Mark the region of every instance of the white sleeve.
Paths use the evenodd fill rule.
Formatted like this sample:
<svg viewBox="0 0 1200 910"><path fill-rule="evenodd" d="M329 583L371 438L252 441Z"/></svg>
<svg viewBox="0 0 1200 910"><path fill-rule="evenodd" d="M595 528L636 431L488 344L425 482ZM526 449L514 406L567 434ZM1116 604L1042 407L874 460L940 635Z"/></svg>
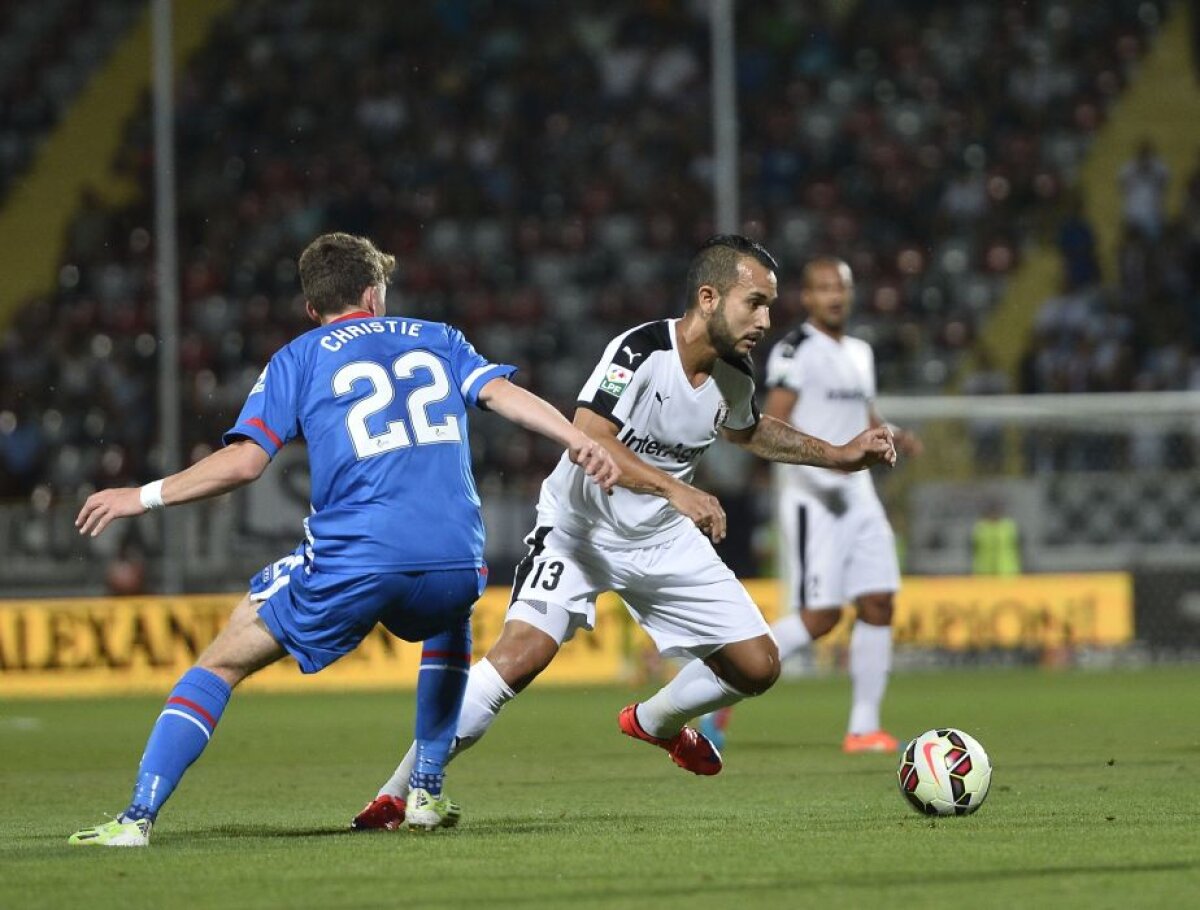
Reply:
<svg viewBox="0 0 1200 910"><path fill-rule="evenodd" d="M804 360L801 347L785 342L780 342L773 347L768 357L766 376L766 384L768 388L781 386L801 394L804 384Z"/></svg>
<svg viewBox="0 0 1200 910"><path fill-rule="evenodd" d="M736 399L729 402L730 411L725 423L726 427L733 430L742 430L752 428L759 423L761 416L755 400L755 383L751 377L746 377L743 384L744 394L739 394Z"/></svg>

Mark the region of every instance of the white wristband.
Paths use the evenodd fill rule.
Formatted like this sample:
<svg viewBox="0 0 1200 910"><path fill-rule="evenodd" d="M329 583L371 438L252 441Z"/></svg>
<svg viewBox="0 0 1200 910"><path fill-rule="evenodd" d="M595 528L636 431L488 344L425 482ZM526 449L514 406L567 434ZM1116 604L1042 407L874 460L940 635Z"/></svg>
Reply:
<svg viewBox="0 0 1200 910"><path fill-rule="evenodd" d="M162 509L165 505L162 495L163 480L160 479L145 485L140 488L140 502L144 509L151 510Z"/></svg>

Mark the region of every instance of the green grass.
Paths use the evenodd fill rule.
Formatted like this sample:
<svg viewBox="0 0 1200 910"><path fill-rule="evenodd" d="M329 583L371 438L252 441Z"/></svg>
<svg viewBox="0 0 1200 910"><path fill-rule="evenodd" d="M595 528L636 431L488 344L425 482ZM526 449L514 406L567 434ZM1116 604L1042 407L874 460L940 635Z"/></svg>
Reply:
<svg viewBox="0 0 1200 910"><path fill-rule="evenodd" d="M351 834L344 827L389 770L413 717L407 693L236 697L210 747L164 811L149 851L68 848L67 834L122 808L158 699L4 703L0 708L0 907L620 907L855 907L891 905L991 907L1143 907L1188 905L1200 892L1200 668L1175 667L1136 671L1055 673L1000 671L900 675L893 680L887 711L894 732L907 736L936 725L959 725L984 742L995 768L991 795L974 817L929 820L912 812L896 791L893 756L843 756L838 748L848 698L845 679L790 682L737 710L721 776L698 779L675 768L663 753L618 735L614 715L631 698L622 688L532 690L509 707L486 741L452 766L449 791L465 806L462 826L450 832Z"/></svg>

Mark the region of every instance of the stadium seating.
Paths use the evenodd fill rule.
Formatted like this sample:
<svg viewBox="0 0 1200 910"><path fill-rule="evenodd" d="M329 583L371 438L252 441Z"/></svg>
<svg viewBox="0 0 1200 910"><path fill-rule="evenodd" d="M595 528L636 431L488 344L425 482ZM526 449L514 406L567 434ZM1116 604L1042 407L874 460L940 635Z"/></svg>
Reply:
<svg viewBox="0 0 1200 910"><path fill-rule="evenodd" d="M60 114L135 17L141 4L132 0L118 0L101 4L78 0L42 0L36 3L8 2L0 5L0 201L19 177L35 153L39 141L56 123Z"/></svg>
<svg viewBox="0 0 1200 910"><path fill-rule="evenodd" d="M691 250L712 231L707 24L687 5L615 6L602 2L497 4L450 0L436 5L239 3L184 74L177 91L185 454L196 458L217 442L268 356L306 326L299 306L295 259L308 238L329 228L367 233L401 258L391 299L394 310L456 323L492 357L518 364L521 380L566 409L604 342L621 327L680 312L682 275ZM815 5L774 0L738 6L743 230L764 240L783 262L777 330L798 319L797 266L817 252L848 258L861 286L856 330L876 345L881 386L890 391L940 391L970 345L1029 234L1053 219L1096 128L1152 35L1166 2L1024 4L933 0L901 5L863 0L843 20ZM65 499L90 486L134 482L156 474L150 126L148 112L130 126L122 160L147 190L146 201L116 212L84 200L55 294L28 304L1 340L0 456L7 468L0 497L51 489ZM477 438L477 470L485 489L527 492L554 462L555 450L491 423Z"/></svg>

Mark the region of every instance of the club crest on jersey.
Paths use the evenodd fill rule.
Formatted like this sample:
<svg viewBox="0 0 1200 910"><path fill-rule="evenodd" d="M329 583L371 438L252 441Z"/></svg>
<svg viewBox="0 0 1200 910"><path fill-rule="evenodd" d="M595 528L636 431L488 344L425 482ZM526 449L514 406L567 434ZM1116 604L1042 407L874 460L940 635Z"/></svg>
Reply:
<svg viewBox="0 0 1200 910"><path fill-rule="evenodd" d="M632 371L613 362L608 368L604 378L600 385L600 390L619 397L628 385L634 375Z"/></svg>
<svg viewBox="0 0 1200 910"><path fill-rule="evenodd" d="M265 388L265 383L269 366L269 364L267 364L259 375L249 394L252 395L262 392Z"/></svg>
<svg viewBox="0 0 1200 910"><path fill-rule="evenodd" d="M714 421L714 430L720 430L725 424L728 418L730 411L728 404L723 398L718 406Z"/></svg>

